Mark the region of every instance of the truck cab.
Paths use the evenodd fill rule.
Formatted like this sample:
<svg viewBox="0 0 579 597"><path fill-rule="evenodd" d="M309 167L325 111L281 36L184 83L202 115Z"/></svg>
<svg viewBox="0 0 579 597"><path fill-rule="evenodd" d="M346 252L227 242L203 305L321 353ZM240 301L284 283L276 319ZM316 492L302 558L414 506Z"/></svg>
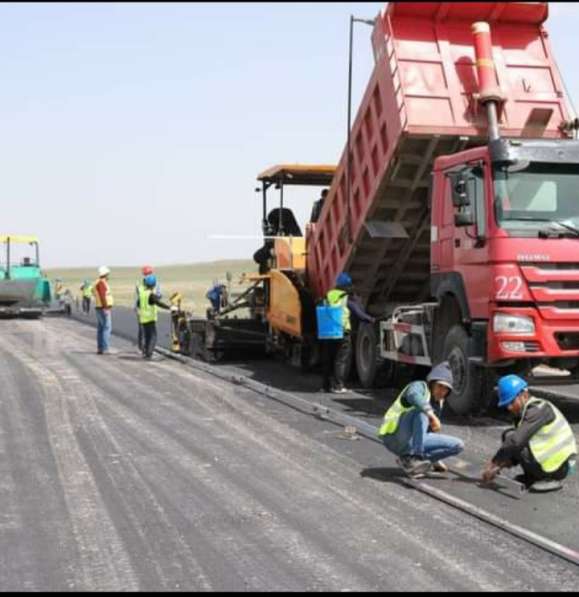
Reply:
<svg viewBox="0 0 579 597"><path fill-rule="evenodd" d="M433 173L431 251L431 293L442 306L438 314L439 324L432 353L445 357L444 338L454 326L463 327L471 342L462 344L470 359L483 366L504 367L527 372L540 363L575 369L579 363L579 262L574 256L579 246L579 203L576 190L579 183L579 142L570 140L523 139L500 139L486 146L436 160Z"/></svg>

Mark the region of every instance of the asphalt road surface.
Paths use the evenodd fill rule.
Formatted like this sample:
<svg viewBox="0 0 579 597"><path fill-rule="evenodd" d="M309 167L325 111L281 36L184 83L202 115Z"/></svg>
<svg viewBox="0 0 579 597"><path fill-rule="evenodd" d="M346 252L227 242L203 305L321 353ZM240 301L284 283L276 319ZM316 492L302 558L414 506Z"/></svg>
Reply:
<svg viewBox="0 0 579 597"><path fill-rule="evenodd" d="M274 591L376 591L575 590L579 582L579 569L404 486L361 474L360 455L336 435L336 427L284 407L272 408L269 400L168 360L144 363L135 352L133 343L115 337L116 355L96 356L94 330L67 319L47 318L38 321L0 320L0 529L0 590L5 591Z"/></svg>

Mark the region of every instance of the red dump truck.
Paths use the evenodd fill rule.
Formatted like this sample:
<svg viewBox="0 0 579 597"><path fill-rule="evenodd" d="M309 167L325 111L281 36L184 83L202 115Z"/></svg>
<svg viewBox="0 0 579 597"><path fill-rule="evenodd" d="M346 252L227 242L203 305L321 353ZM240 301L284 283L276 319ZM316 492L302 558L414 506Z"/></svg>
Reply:
<svg viewBox="0 0 579 597"><path fill-rule="evenodd" d="M190 324L195 352L218 354L233 342L227 334L251 331L253 343L282 348L291 355L296 347L311 355L313 306L332 287L339 272L348 271L367 310L379 320L375 325L360 324L355 335L355 369L362 386L371 386L379 373L394 374L409 366L428 366L446 359L452 367L456 387L448 402L457 414L485 409L497 375L507 371L529 372L540 362L579 371L579 256L579 162L578 121L570 110L545 27L549 5L538 2L390 2L376 19L372 36L375 65L351 131L351 148L346 147L337 168L274 167L262 173L264 232L267 236L266 195L270 185L280 189L281 213L285 213L283 189L287 184L331 184L319 218L306 226L305 239L280 224L271 242L272 268L253 277L259 301L245 301L251 310L249 319L197 321Z"/></svg>
<svg viewBox="0 0 579 597"><path fill-rule="evenodd" d="M579 257L579 144L575 139L578 121L570 113L564 87L543 25L548 15L548 3L392 2L377 17L372 37L375 66L351 131L350 165L345 148L318 222L310 226L307 241L307 280L316 297L322 297L333 285L339 271L348 271L369 312L382 320L375 326L360 326L355 344L357 374L364 386L370 386L381 366L393 371L405 364L429 366L444 359L449 359L457 385L449 404L459 414L483 409L490 395L489 385L500 371L529 370L539 362L574 370L579 368Z"/></svg>

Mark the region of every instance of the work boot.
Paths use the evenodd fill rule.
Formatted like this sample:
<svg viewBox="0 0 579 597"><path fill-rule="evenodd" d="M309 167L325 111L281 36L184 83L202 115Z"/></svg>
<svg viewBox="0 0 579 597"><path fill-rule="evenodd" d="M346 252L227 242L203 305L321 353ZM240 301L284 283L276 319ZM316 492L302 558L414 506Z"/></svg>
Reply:
<svg viewBox="0 0 579 597"><path fill-rule="evenodd" d="M546 479L537 481L530 486L529 489L530 492L535 492L540 493L560 490L563 486L561 482L557 480L553 479Z"/></svg>
<svg viewBox="0 0 579 597"><path fill-rule="evenodd" d="M344 387L336 387L334 388L333 388L329 391L333 394L344 394L349 392L349 390Z"/></svg>
<svg viewBox="0 0 579 597"><path fill-rule="evenodd" d="M418 478L428 472L432 467L432 463L428 460L415 456L404 456L397 459L398 464L400 465L406 475L411 478Z"/></svg>
<svg viewBox="0 0 579 597"><path fill-rule="evenodd" d="M448 467L446 464L441 461L437 461L432 463L432 471L440 473L444 473L448 472Z"/></svg>

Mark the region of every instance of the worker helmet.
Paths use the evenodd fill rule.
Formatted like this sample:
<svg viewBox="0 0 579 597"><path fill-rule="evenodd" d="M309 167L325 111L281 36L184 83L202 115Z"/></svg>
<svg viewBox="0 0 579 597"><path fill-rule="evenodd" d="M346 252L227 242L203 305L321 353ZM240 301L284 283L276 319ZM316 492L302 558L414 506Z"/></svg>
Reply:
<svg viewBox="0 0 579 597"><path fill-rule="evenodd" d="M498 384L498 393L499 399L498 406L502 408L511 404L519 395L523 391L528 388L527 382L519 376L513 374L509 374L500 378Z"/></svg>
<svg viewBox="0 0 579 597"><path fill-rule="evenodd" d="M336 286L341 287L348 287L352 285L352 280L351 276L347 273L343 272L338 275L338 276L336 280Z"/></svg>
<svg viewBox="0 0 579 597"><path fill-rule="evenodd" d="M106 266L101 266L100 268L99 266L98 273L99 277L103 277L109 274L110 274L110 269Z"/></svg>
<svg viewBox="0 0 579 597"><path fill-rule="evenodd" d="M144 283L146 287L153 288L156 286L157 282L156 276L152 274L148 274L144 279Z"/></svg>
<svg viewBox="0 0 579 597"><path fill-rule="evenodd" d="M426 380L428 382L436 382L448 388L452 393L453 389L453 375L448 362L446 361L433 367L429 374L427 375Z"/></svg>
<svg viewBox="0 0 579 597"><path fill-rule="evenodd" d="M149 265L146 265L142 267L142 275L145 276L152 274L153 274L153 267Z"/></svg>

